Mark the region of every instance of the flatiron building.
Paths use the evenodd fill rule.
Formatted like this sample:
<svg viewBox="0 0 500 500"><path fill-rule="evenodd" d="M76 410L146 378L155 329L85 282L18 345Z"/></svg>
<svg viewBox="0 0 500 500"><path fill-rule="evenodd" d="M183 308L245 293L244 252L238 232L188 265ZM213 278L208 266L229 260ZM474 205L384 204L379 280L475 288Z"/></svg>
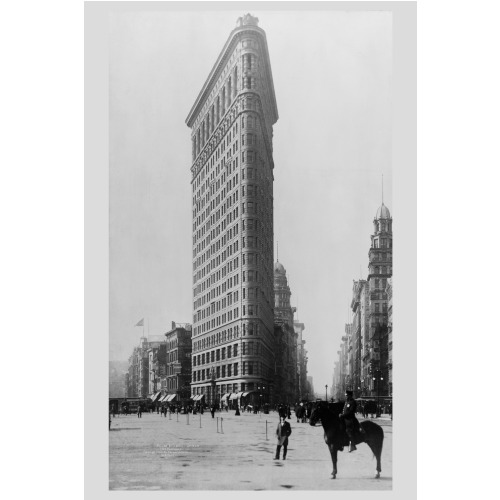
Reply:
<svg viewBox="0 0 500 500"><path fill-rule="evenodd" d="M192 397L198 400L204 397L206 402L237 403L258 395L260 402L272 402L275 364L273 349L273 173L272 130L278 116L269 56L265 33L258 25L258 19L248 14L238 19L237 26L230 34L189 113L185 123L191 129L192 149L192 287L193 291L192 374Z"/></svg>

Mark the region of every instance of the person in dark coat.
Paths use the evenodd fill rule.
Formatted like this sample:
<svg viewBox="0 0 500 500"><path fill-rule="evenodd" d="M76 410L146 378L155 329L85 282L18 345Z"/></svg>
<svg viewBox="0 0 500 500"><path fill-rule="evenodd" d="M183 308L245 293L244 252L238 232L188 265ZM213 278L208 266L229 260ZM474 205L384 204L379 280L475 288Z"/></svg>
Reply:
<svg viewBox="0 0 500 500"><path fill-rule="evenodd" d="M350 444L349 448L349 452L355 451L357 449L354 443L355 439L355 435L357 434L359 427L359 423L356 417L356 412L357 406L356 402L353 397L353 392L348 390L346 392L346 399L343 410L342 415L340 415L341 420L344 421L346 427L346 431L349 437Z"/></svg>
<svg viewBox="0 0 500 500"><path fill-rule="evenodd" d="M278 424L276 431L277 440L277 444L276 453L274 459L279 461L280 457L280 452L282 446L283 448L283 460L286 460L287 451L288 443L288 438L292 432L290 424L286 421L286 417L280 417L280 421Z"/></svg>

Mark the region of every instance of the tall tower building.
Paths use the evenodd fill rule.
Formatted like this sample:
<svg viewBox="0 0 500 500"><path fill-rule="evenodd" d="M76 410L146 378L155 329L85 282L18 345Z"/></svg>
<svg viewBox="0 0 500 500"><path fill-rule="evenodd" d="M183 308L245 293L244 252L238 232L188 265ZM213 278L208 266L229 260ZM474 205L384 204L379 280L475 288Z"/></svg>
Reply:
<svg viewBox="0 0 500 500"><path fill-rule="evenodd" d="M373 222L374 226L374 232L371 237L371 246L369 252L369 269L368 282L370 307L369 312L369 326L371 346L370 364L369 368L371 389L371 395L388 395L388 310L387 281L392 275L392 255L393 249L392 218L387 207L382 203L378 209Z"/></svg>
<svg viewBox="0 0 500 500"><path fill-rule="evenodd" d="M193 307L192 396L204 394L206 402L235 401L258 389L264 400L268 399L270 386L274 374L273 343L273 183L272 128L278 119L278 114L265 32L258 25L258 19L248 14L238 19L238 25L230 34L186 120L186 124L191 128L192 148L192 163Z"/></svg>

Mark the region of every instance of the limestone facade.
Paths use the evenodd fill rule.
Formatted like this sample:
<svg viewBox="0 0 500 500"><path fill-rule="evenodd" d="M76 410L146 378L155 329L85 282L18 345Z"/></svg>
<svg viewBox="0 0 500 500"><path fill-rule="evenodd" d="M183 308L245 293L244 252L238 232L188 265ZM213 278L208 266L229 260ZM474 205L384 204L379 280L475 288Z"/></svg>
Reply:
<svg viewBox="0 0 500 500"><path fill-rule="evenodd" d="M237 22L185 121L191 129L192 149L192 216L193 312L192 331L193 357L201 362L192 365L191 396L205 394L207 402L218 402L224 394L254 391L260 386L270 387L274 372L273 345L274 338L273 309L274 303L273 280L273 183L272 128L278 117L265 31L258 27L256 18L246 15ZM270 394L266 391L263 397L266 401Z"/></svg>

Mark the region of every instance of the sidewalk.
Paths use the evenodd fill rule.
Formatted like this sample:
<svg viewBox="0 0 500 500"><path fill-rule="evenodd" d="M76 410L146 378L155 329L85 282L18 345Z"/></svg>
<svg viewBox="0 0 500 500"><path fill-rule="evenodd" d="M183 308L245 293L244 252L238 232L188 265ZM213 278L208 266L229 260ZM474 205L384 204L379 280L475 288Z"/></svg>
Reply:
<svg viewBox="0 0 500 500"><path fill-rule="evenodd" d="M392 423L390 416L372 419L384 428L385 437L382 455L382 478L375 480L375 461L367 445L361 443L355 453L339 452L337 480L329 479L332 468L329 451L323 440L323 428L295 422L294 414L291 419L292 433L286 461L273 461L276 446L275 431L278 421L278 413L258 415L243 413L238 418L233 411L217 413L213 420L209 412L199 415L189 415L189 426L186 415L172 415L171 420L160 415L145 413L140 420L136 415L120 416L112 419L109 444L110 489L159 490L279 490L287 489L308 490L388 490L392 488ZM219 420L219 432L217 432L217 416ZM268 436L266 441L266 419Z"/></svg>

